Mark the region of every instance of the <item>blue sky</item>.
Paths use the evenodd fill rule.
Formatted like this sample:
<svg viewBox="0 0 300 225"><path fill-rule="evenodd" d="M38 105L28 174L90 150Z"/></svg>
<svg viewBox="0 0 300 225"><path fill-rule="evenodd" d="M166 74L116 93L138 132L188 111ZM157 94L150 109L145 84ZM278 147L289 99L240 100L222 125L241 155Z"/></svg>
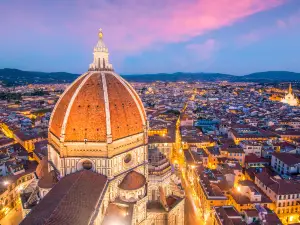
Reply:
<svg viewBox="0 0 300 225"><path fill-rule="evenodd" d="M190 0L186 1L168 0L163 1L155 0L149 1L127 0L101 1L91 0L57 1L27 0L26 2L21 0L1 0L0 9L2 13L0 37L0 68L16 68L25 70L50 72L59 71L81 73L87 70L89 64L92 60L92 50L97 40L97 34L98 28L102 27L104 32L104 39L110 51L110 59L116 71L122 74L173 72L183 71L188 72L217 72L238 75L242 75L260 71L281 70L300 72L300 0L215 0Z"/></svg>

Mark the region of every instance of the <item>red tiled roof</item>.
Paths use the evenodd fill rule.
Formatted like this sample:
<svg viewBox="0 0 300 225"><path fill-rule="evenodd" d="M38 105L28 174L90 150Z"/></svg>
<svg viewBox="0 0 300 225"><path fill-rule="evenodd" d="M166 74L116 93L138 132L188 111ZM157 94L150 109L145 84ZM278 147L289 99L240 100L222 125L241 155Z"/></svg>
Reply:
<svg viewBox="0 0 300 225"><path fill-rule="evenodd" d="M106 176L92 172L93 171L83 170L66 176L61 179L29 214L25 218L20 225L77 225L88 224L91 219L102 196L104 190L108 182Z"/></svg>
<svg viewBox="0 0 300 225"><path fill-rule="evenodd" d="M284 163L290 166L297 164L300 164L300 156L296 154L286 153L280 153L277 152L273 153L273 156L277 158Z"/></svg>
<svg viewBox="0 0 300 225"><path fill-rule="evenodd" d="M65 128L65 141L82 142L86 139L92 142L106 142L107 138L107 121L105 97L106 90L103 86L102 74L105 78L107 91L110 116L110 122L112 139L115 140L143 132L143 126L146 125L146 117L143 105L137 94L129 84L120 77L110 72L101 73L99 72L88 72L73 83L62 96L58 102L53 112L49 127L49 132L60 138L62 134L64 121L66 121ZM66 112L70 109L69 114Z"/></svg>

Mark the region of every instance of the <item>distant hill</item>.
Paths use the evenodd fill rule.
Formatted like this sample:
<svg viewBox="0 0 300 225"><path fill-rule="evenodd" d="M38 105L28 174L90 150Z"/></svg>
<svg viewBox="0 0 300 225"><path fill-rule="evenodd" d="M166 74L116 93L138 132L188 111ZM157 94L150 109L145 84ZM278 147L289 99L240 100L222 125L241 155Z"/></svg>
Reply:
<svg viewBox="0 0 300 225"><path fill-rule="evenodd" d="M300 73L291 72L285 71L269 71L265 72L261 72L249 74L242 77L245 80L261 80L261 79L273 81L300 81Z"/></svg>
<svg viewBox="0 0 300 225"><path fill-rule="evenodd" d="M74 74L63 72L56 72L52 73L38 72L24 71L16 69L0 69L0 80L5 84L3 85L12 86L16 85L33 84L41 84L62 83L69 83L73 81L79 76L78 74Z"/></svg>
<svg viewBox="0 0 300 225"><path fill-rule="evenodd" d="M125 75L121 75L128 81L142 82L165 81L221 81L244 82L256 81L257 82L269 82L292 81L300 81L300 73L297 73L285 71L270 71L264 72L255 73L243 76L236 76L227 74L215 73L187 73L181 72L169 74L165 73L151 74ZM11 86L29 84L40 84L63 83L69 83L75 80L79 75L70 73L60 72L51 73L39 72L24 71L16 69L0 69L0 82L7 86Z"/></svg>
<svg viewBox="0 0 300 225"><path fill-rule="evenodd" d="M215 81L228 80L232 80L236 78L236 76L226 74L214 73L185 73L179 72L177 73L169 74L165 73L153 74L149 74L129 75L122 75L125 79L129 81L144 82L151 82L159 80L160 81Z"/></svg>

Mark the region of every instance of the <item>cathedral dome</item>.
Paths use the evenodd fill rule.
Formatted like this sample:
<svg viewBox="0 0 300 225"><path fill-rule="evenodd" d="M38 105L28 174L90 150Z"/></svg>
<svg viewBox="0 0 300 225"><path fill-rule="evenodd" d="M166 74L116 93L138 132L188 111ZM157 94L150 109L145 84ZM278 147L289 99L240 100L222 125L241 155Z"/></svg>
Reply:
<svg viewBox="0 0 300 225"><path fill-rule="evenodd" d="M123 79L118 75L110 71L99 72L94 70L84 74L71 84L67 90L62 95L55 107L52 114L49 126L49 132L64 142L107 142L109 138L112 141L120 139L143 132L146 124L146 118L143 106L141 100L131 86Z"/></svg>
<svg viewBox="0 0 300 225"><path fill-rule="evenodd" d="M145 132L146 124L146 116L143 105L139 97L130 84L117 74L113 72L112 66L109 62L108 57L108 50L105 46L103 40L103 34L100 29L98 42L94 50L94 59L88 72L82 75L73 82L60 97L52 113L49 125L49 139L56 139L55 143L59 145L58 143L78 142L85 143L89 142L106 143L111 143L117 140Z"/></svg>

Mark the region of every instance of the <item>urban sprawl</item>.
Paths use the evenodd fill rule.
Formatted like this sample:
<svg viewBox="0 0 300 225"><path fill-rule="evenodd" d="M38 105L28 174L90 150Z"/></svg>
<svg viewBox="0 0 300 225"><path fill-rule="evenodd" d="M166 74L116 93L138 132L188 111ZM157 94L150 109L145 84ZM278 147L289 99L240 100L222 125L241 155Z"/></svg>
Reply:
<svg viewBox="0 0 300 225"><path fill-rule="evenodd" d="M186 224L295 224L300 222L300 109L297 105L298 92L287 83L278 88L278 85L251 83L207 82L158 82L151 83L131 83L143 102L148 120L148 129L149 179L153 176L165 176L165 174L174 174L173 180L178 186L176 195L185 198L184 207L184 220ZM17 225L39 201L43 197L37 194L37 183L45 189L54 186L57 181L50 178L42 179L44 171L43 163L48 158L48 126L52 111L59 97L68 85L64 84L51 85L41 84L13 87L0 86L0 224L5 224L5 221L15 221ZM163 198L152 197L163 205L165 210L171 210L170 201L177 201L168 197L166 203ZM163 190L159 190L158 195L162 195Z"/></svg>

